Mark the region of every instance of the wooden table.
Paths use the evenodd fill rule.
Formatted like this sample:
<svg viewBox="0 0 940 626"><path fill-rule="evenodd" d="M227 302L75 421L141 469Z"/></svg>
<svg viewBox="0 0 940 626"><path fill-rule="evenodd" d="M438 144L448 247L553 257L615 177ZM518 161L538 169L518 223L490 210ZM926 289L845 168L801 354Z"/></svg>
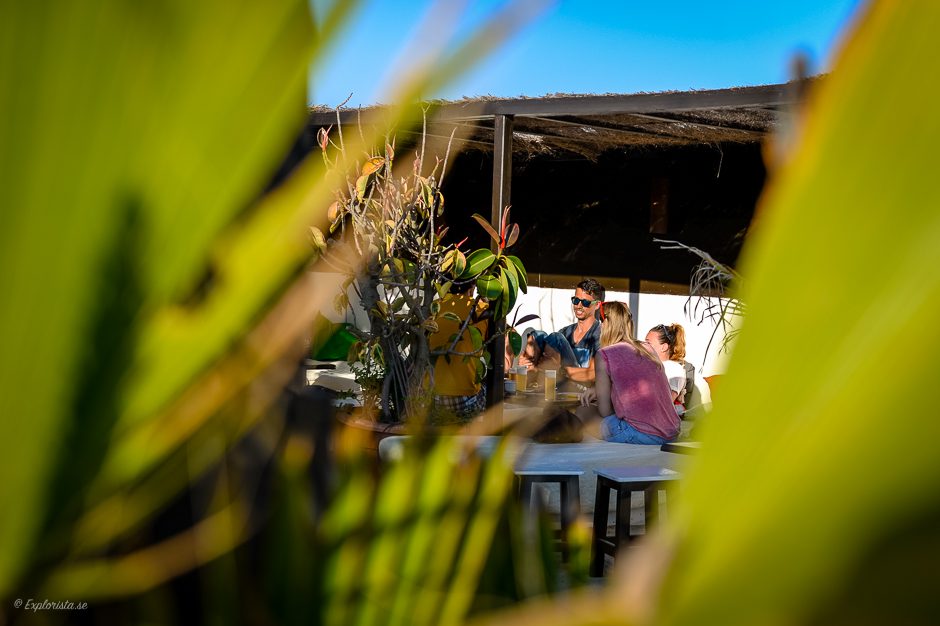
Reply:
<svg viewBox="0 0 940 626"><path fill-rule="evenodd" d="M701 443L688 441L689 442L671 442L663 444L660 449L665 452L668 452L680 454L693 454L701 448Z"/></svg>
<svg viewBox="0 0 940 626"><path fill-rule="evenodd" d="M564 407L575 406L579 405L579 397L572 392L568 392L556 391L556 399L552 401L545 400L544 395L544 389L539 386L538 387L515 393L511 395L506 395L504 402L510 405L522 405L526 407L540 406L543 407L551 405Z"/></svg>

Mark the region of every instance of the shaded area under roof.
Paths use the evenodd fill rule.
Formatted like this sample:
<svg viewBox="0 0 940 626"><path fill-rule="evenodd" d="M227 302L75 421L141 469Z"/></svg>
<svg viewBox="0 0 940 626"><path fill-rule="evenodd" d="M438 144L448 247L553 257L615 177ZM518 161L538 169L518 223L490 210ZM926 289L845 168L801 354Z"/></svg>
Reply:
<svg viewBox="0 0 940 626"><path fill-rule="evenodd" d="M487 246L489 241L470 215L491 212L500 202L513 205L512 219L520 223L522 234L513 252L523 258L535 281L562 284L574 277L602 276L621 281L633 292L684 293L697 259L685 251L664 250L654 239L672 239L704 250L725 263L736 263L766 176L761 147L764 138L787 129L791 113L817 78L784 84L682 92L588 95L561 94L536 98L480 98L415 104L412 113L425 111L429 154L442 154L454 133L454 152L443 190L447 199L449 236L470 236L469 247ZM389 106L334 110L313 107L303 136L295 148L293 163L316 146L317 130L340 123L349 133L359 124L388 126ZM420 140L421 128L413 130L396 129L396 150L401 154ZM493 149L505 140L512 150Z"/></svg>

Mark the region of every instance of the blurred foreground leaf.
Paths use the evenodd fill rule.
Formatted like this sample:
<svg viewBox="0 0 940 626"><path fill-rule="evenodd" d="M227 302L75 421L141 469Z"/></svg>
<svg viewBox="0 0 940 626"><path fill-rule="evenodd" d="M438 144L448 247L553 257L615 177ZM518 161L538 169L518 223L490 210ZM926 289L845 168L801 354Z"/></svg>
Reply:
<svg viewBox="0 0 940 626"><path fill-rule="evenodd" d="M710 425L699 471L688 480L686 533L669 582L669 601L662 606L664 621L685 622L693 618L732 623L803 621L852 573L866 549L896 527L935 508L940 490L940 457L935 449L940 423L926 415L921 372L932 371L933 356L940 347L940 210L940 191L933 180L935 148L940 141L940 119L911 102L940 96L940 62L935 54L940 7L932 2L876 3L842 53L832 74L823 79L808 104L801 146L777 174L762 199L740 270L748 280L743 298L751 308L722 389L721 404Z"/></svg>
<svg viewBox="0 0 940 626"><path fill-rule="evenodd" d="M670 512L668 533L627 557L621 580L601 598L581 597L563 605L545 605L505 615L494 623L589 624L651 623L668 624L921 623L936 623L940 549L940 421L935 420L931 382L940 341L940 190L936 183L935 149L940 143L940 120L928 103L940 96L940 56L936 55L940 5L932 2L876 2L860 22L831 73L816 83L807 103L800 146L773 176L763 197L741 260L748 314L713 414L708 415L702 452Z"/></svg>

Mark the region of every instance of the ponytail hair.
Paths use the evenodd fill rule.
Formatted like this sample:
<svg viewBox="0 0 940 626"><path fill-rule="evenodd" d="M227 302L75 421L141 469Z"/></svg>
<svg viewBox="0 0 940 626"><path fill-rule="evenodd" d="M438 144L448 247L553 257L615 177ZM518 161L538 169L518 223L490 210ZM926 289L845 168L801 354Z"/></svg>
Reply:
<svg viewBox="0 0 940 626"><path fill-rule="evenodd" d="M669 345L669 360L683 362L686 355L686 341L684 327L677 323L676 324L666 325L661 324L653 328L651 332L656 332L661 343Z"/></svg>
<svg viewBox="0 0 940 626"><path fill-rule="evenodd" d="M661 365L660 360L642 344L634 338L634 327L632 314L627 304L616 301L602 303L604 318L601 330L600 343L603 348L608 346L623 342L631 345L640 357L644 357Z"/></svg>

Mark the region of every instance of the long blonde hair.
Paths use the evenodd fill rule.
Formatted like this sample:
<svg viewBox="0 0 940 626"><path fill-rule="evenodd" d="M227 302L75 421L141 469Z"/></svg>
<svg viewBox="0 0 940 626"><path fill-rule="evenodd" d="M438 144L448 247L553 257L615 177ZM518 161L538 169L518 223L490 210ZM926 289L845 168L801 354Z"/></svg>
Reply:
<svg viewBox="0 0 940 626"><path fill-rule="evenodd" d="M600 306L603 320L600 339L601 346L605 347L622 342L630 344L640 356L644 357L662 366L658 358L647 350L645 346L634 338L634 328L633 317L628 305L621 301L602 302Z"/></svg>

